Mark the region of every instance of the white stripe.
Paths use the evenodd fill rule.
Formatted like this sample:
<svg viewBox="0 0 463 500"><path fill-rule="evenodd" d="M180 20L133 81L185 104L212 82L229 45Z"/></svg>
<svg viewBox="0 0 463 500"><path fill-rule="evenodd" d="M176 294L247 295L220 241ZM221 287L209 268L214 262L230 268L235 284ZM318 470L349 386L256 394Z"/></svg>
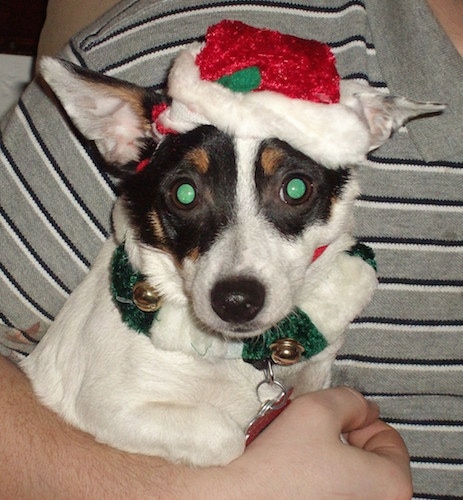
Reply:
<svg viewBox="0 0 463 500"><path fill-rule="evenodd" d="M57 283L43 267L34 257L14 231L3 217L1 217L2 225L10 236L21 249L24 254L28 256L28 260L32 263L34 267L45 280L62 296L66 298L68 297L68 293Z"/></svg>
<svg viewBox="0 0 463 500"><path fill-rule="evenodd" d="M445 253L463 253L463 245L451 245L447 246L436 244L426 244L385 242L370 242L366 241L367 245L376 250L381 250L408 251L430 252Z"/></svg>
<svg viewBox="0 0 463 500"><path fill-rule="evenodd" d="M367 369L369 368L377 370L379 369L386 370L396 370L414 372L458 372L463 372L463 359L461 364L457 365L436 365L428 364L430 365L412 364L405 364L405 359L404 360L404 364L364 361L342 359L338 359L334 362L338 365Z"/></svg>
<svg viewBox="0 0 463 500"><path fill-rule="evenodd" d="M396 331L400 333L406 331L416 333L456 333L461 335L463 327L460 325L433 325L427 326L419 325L397 324L392 324L377 322L364 322L360 323L353 323L349 325L349 329L356 330L369 329L373 329L376 331Z"/></svg>
<svg viewBox="0 0 463 500"><path fill-rule="evenodd" d="M27 134L35 148L36 152L38 153L47 169L55 181L60 187L63 192L70 203L86 222L88 226L92 228L95 234L103 241L106 237L94 223L82 207L77 202L68 188L63 182L40 146L36 138L32 132L24 115L19 108L17 114ZM69 132L68 136L72 137L73 133Z"/></svg>
<svg viewBox="0 0 463 500"><path fill-rule="evenodd" d="M402 164L385 162L383 163L379 157L377 161L371 160L365 160L362 164L372 169L388 171L404 171L424 173L442 173L443 170L447 174L452 174L458 176L463 175L463 168L450 168L445 165L419 165L413 164L413 160L408 160L411 162L407 164Z"/></svg>
<svg viewBox="0 0 463 500"><path fill-rule="evenodd" d="M331 48L332 52L337 56L352 49L352 48L357 47L365 49L366 54L371 56L375 56L376 52L375 48L371 48L367 46L367 42L364 40L353 40L346 43L341 46ZM385 94L388 91L384 90ZM382 90L384 89L379 89Z"/></svg>
<svg viewBox="0 0 463 500"><path fill-rule="evenodd" d="M91 158L85 149L82 145L77 139L74 134L70 133L68 137L70 137L74 145L79 152L81 156L85 161L87 165L98 180L100 184L109 196L111 200L115 199L114 193L110 186L106 180L97 168L95 168L94 164ZM81 171L84 171L83 167ZM104 236L101 232L99 233Z"/></svg>
<svg viewBox="0 0 463 500"><path fill-rule="evenodd" d="M431 284L427 285L423 284L413 284L391 283L380 283L378 286L378 290L382 290L389 291L393 290L396 291L405 291L433 293L463 293L463 286L459 285L443 285L437 284L433 285Z"/></svg>
<svg viewBox="0 0 463 500"><path fill-rule="evenodd" d="M411 467L416 469L439 470L463 471L463 464L453 464L433 462L429 463L423 462L419 462L411 461Z"/></svg>
<svg viewBox="0 0 463 500"><path fill-rule="evenodd" d="M121 64L116 67L109 70L104 74L115 77L129 68L137 67L135 66L142 65L148 61L155 60L160 58L165 57L171 54L173 55L177 53L181 50L190 44L184 44L176 46L157 51L158 52L146 54L136 59L123 64Z"/></svg>
<svg viewBox="0 0 463 500"><path fill-rule="evenodd" d="M356 207L373 208L377 208L389 210L416 211L441 212L456 213L463 212L463 206L461 205L456 206L450 205L440 205L420 204L419 202L413 203L372 201L366 200L356 200Z"/></svg>
<svg viewBox="0 0 463 500"><path fill-rule="evenodd" d="M392 427L398 430L405 431L435 432L441 433L444 432L454 433L455 432L459 433L463 433L463 425L453 425L449 424L435 425L431 425L400 423L389 423Z"/></svg>
<svg viewBox="0 0 463 500"><path fill-rule="evenodd" d="M70 256L72 261L74 261L80 269L86 272L89 271L87 267L69 247L67 243L44 215L36 204L35 202L17 177L16 174L5 156L1 152L0 157L5 167L9 172L12 179L14 179L15 183L20 191L31 207L34 212L46 227L51 234L60 242L62 247L66 248L67 252Z"/></svg>

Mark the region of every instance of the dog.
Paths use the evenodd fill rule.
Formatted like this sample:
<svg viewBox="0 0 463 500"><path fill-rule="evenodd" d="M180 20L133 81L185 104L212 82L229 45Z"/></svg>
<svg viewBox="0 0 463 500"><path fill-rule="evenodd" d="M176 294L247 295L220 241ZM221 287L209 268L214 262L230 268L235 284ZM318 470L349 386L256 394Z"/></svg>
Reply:
<svg viewBox="0 0 463 500"><path fill-rule="evenodd" d="M107 169L121 180L113 212L113 231L84 281L72 294L37 348L21 364L41 401L73 425L93 435L99 441L130 452L154 455L194 466L225 465L243 453L246 443L269 413L281 411L293 397L330 386L331 365L341 345L345 328L367 306L378 283L371 252L352 238L353 206L358 193L355 165L412 117L441 110L440 106L386 95L362 83L340 81L339 103L311 102L269 90L239 93L201 76L196 63L205 43L194 43L179 54L169 74L168 95L79 68L68 62L47 58L41 62L42 75L79 131L97 147Z"/></svg>

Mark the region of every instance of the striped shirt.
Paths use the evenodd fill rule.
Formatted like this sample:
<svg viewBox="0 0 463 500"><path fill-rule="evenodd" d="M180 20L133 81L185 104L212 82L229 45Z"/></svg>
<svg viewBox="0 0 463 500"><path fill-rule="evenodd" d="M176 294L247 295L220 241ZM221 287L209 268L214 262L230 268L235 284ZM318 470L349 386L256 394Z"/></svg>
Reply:
<svg viewBox="0 0 463 500"><path fill-rule="evenodd" d="M380 284L372 303L352 325L335 365L335 382L351 385L379 402L383 418L401 432L411 453L415 498L463 498L463 77L463 62L427 8L425 0L346 0L254 1L172 0L163 3L150 0L124 0L105 16L73 39L63 55L81 66L143 85L161 89L172 58L184 45L203 36L209 25L227 18L329 43L336 55L338 71L345 78L361 79L384 91L414 99L448 103L445 114L411 122L358 167L362 193L356 206L356 236L376 250ZM33 81L9 119L3 124L1 141L0 224L1 237L0 260L0 352L16 361L32 350L72 290L83 279L110 229L110 211L115 195L114 181L96 165L94 151L72 131L66 119Z"/></svg>

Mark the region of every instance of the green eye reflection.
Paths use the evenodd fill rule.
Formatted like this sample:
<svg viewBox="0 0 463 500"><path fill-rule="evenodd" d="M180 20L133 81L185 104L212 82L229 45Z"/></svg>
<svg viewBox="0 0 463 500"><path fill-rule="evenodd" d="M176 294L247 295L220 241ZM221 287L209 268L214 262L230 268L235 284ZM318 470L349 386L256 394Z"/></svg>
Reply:
<svg viewBox="0 0 463 500"><path fill-rule="evenodd" d="M177 188L175 194L176 201L182 206L187 207L194 203L196 196L196 191L195 187L191 184L187 183L181 183Z"/></svg>
<svg viewBox="0 0 463 500"><path fill-rule="evenodd" d="M282 185L280 189L280 199L286 204L295 206L302 204L309 200L312 194L312 182L307 178L303 176L295 176L287 179Z"/></svg>
<svg viewBox="0 0 463 500"><path fill-rule="evenodd" d="M305 181L299 178L293 178L287 183L286 188L286 193L288 197L292 200L296 201L302 199L306 195L307 191L307 186Z"/></svg>

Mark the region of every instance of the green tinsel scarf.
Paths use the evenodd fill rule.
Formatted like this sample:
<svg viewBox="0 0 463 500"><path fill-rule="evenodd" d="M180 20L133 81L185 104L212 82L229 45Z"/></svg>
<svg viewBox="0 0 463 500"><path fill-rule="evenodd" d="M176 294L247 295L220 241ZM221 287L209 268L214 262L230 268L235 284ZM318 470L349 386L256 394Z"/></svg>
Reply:
<svg viewBox="0 0 463 500"><path fill-rule="evenodd" d="M301 344L304 349L302 356L307 359L317 354L327 347L327 341L310 319L306 313L299 308L297 308L276 325L257 337L250 338L243 341L242 359L247 362L253 362L265 360L270 358L270 345L279 339L292 338ZM133 286L139 281L144 279L143 275L132 268L123 244L114 251L111 267L112 274L111 291L113 299L121 314L123 321L131 328L137 332L149 336L150 329L159 311L153 312L144 312L137 308L133 302L132 293ZM351 255L360 257L376 270L376 264L373 251L366 245L357 242L347 253Z"/></svg>

